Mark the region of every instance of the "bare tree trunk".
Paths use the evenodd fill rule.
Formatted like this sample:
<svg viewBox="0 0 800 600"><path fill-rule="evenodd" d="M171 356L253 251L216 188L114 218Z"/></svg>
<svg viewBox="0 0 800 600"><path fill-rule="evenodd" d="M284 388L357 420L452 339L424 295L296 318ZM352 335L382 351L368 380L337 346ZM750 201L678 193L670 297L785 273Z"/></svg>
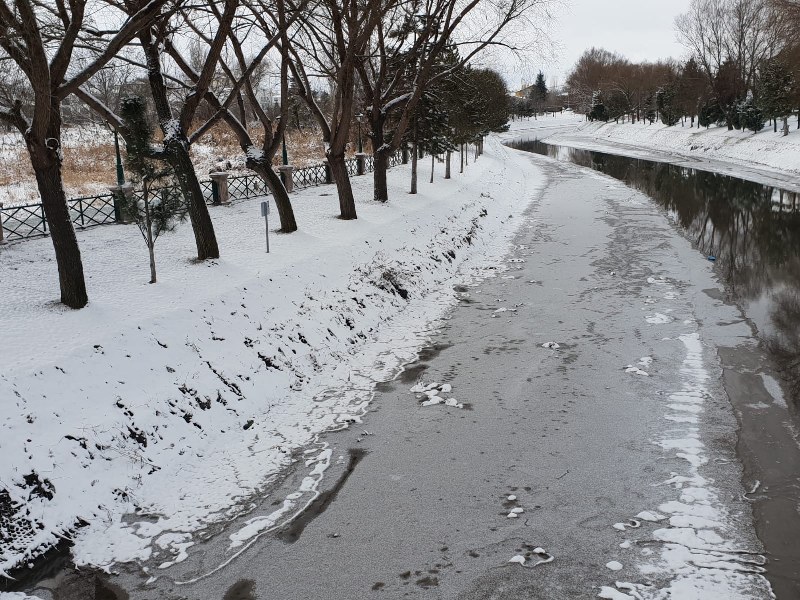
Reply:
<svg viewBox="0 0 800 600"><path fill-rule="evenodd" d="M783 129L782 127L783 135L784 137L789 135L789 131L788 116L784 116L783 119Z"/></svg>
<svg viewBox="0 0 800 600"><path fill-rule="evenodd" d="M150 266L150 271L151 275L150 284L155 284L157 281L156 267L154 249L155 240L154 239L152 229L152 223L150 211L149 191L149 185L146 181L143 186L143 191L145 211L146 242L148 247Z"/></svg>
<svg viewBox="0 0 800 600"><path fill-rule="evenodd" d="M388 201L388 185L387 181L388 159L388 155L384 152L380 151L376 151L373 156L374 160L374 170L373 174L374 192L374 200L384 202Z"/></svg>
<svg viewBox="0 0 800 600"><path fill-rule="evenodd" d="M145 30L139 37L146 57L148 68L148 78L156 112L164 137L164 145L169 164L173 168L181 190L186 200L196 243L198 259L202 260L219 257L219 251L213 226L197 176L189 155L189 144L185 131L181 131L178 120L173 118L172 108L169 102L166 85L161 70L161 57L160 52L149 31Z"/></svg>
<svg viewBox="0 0 800 600"><path fill-rule="evenodd" d="M374 200L384 202L388 201L388 191L387 174L389 157L391 150L387 144L385 147L384 123L385 119L380 116L370 123L372 131L370 138L372 142L373 149L374 169L373 173L374 193Z"/></svg>
<svg viewBox="0 0 800 600"><path fill-rule="evenodd" d="M432 184L434 181L435 158L435 154L431 154L431 166L430 183Z"/></svg>
<svg viewBox="0 0 800 600"><path fill-rule="evenodd" d="M352 220L357 218L354 196L345 160L344 152L335 154L328 154L327 157L333 179L336 184L340 207L340 218L344 220Z"/></svg>
<svg viewBox="0 0 800 600"><path fill-rule="evenodd" d="M173 168L180 188L187 202L188 212L192 226L199 260L219 258L219 251L212 221L193 165L188 150L189 144L184 135L182 134L165 141L165 148L170 166Z"/></svg>
<svg viewBox="0 0 800 600"><path fill-rule="evenodd" d="M282 180L266 159L262 160L253 159L248 156L246 166L260 176L272 193L276 206L278 212L281 225L280 231L283 233L290 233L298 230L298 228L290 199Z"/></svg>
<svg viewBox="0 0 800 600"><path fill-rule="evenodd" d="M417 194L417 178L418 156L419 154L417 146L416 131L416 127L414 130L414 137L412 143L412 158L411 181L410 194Z"/></svg>
<svg viewBox="0 0 800 600"><path fill-rule="evenodd" d="M464 148L464 144L463 142L460 146L460 173L464 173L464 155L465 153Z"/></svg>
<svg viewBox="0 0 800 600"><path fill-rule="evenodd" d="M449 149L446 153L445 179L450 179L451 177L451 157L452 153Z"/></svg>
<svg viewBox="0 0 800 600"><path fill-rule="evenodd" d="M68 208L62 181L60 150L57 140L60 140L60 127L50 128L48 140L26 140L37 184L56 257L60 286L61 302L71 308L78 309L86 306L88 299L80 251Z"/></svg>

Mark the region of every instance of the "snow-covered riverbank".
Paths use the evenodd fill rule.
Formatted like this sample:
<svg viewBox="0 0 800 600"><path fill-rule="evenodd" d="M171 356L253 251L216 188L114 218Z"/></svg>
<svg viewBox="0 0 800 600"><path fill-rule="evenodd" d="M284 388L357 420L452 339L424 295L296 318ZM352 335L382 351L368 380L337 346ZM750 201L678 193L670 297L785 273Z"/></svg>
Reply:
<svg viewBox="0 0 800 600"><path fill-rule="evenodd" d="M756 179L796 180L800 170L800 130L796 130L796 120L792 120L790 135L786 137L767 128L756 134L748 131L728 131L726 127L694 128L680 126L668 127L660 123L644 124L586 122L584 116L566 113L555 117L541 117L537 120L524 120L513 123L509 137L533 136L548 143L595 150L634 157L653 158L669 162L684 161L687 165Z"/></svg>
<svg viewBox="0 0 800 600"><path fill-rule="evenodd" d="M390 171L390 204L373 203L370 177L353 178L360 218L350 223L336 219L335 190L330 186L304 190L292 196L301 231L288 236L272 234L270 255L264 251L264 223L256 200L211 209L224 258L199 264L192 260L192 235L188 224L158 242L159 284L148 285L146 249L134 226L107 226L79 233L91 303L82 311L69 311L54 302L59 285L49 238L0 247L0 329L4 341L0 348L0 530L0 574L24 563L70 531L76 563L106 566L122 559L158 558L166 565L185 557L197 530L248 510L247 497L266 487L288 463L304 460L312 473L282 506L286 516L303 507L313 496L329 457L323 448L299 454L321 431L357 421L371 398L374 383L390 377L404 361L412 359L425 340L431 326L455 301L454 284L491 271L504 252L541 180L525 159L490 139L486 154L450 181L441 180L442 164L432 186L422 168L419 196L407 195L408 166Z"/></svg>

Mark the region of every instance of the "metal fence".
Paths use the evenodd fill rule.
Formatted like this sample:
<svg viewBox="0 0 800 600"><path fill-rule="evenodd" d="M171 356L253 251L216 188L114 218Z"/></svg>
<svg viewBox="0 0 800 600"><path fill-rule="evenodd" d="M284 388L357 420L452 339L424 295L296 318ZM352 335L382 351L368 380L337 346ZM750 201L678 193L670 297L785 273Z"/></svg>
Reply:
<svg viewBox="0 0 800 600"><path fill-rule="evenodd" d="M0 240L12 241L48 235L48 229L43 207L40 202L36 203L4 207L0 203L0 223L2 228ZM115 197L112 193L102 195L73 198L67 201L73 225L80 229L116 222ZM263 180L257 175L240 175L228 177L228 192L231 200L242 200L271 194ZM332 183L330 169L323 163L293 170L292 175L293 186L297 189ZM213 204L215 200L214 183L209 180L202 180L200 185L207 203ZM150 192L166 197L173 194L182 194L177 186L166 186L159 188L153 188ZM348 174L355 177L358 172L357 159L353 158L346 161ZM389 167L396 166L402 162L402 153L399 152L389 158ZM374 171L374 158L370 155L365 157L365 172ZM134 190L134 197L140 198L141 190Z"/></svg>

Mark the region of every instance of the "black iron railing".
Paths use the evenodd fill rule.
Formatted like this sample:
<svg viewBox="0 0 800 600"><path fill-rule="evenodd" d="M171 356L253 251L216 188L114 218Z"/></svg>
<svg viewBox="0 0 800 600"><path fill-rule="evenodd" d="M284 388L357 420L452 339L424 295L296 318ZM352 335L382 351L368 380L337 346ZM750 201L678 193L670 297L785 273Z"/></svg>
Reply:
<svg viewBox="0 0 800 600"><path fill-rule="evenodd" d="M48 229L43 207L41 202L7 207L0 204L0 222L2 229L0 240L12 241L48 235ZM116 222L115 196L111 193L100 195L75 198L67 200L72 221L75 227L82 229ZM230 200L242 200L269 195L270 191L259 176L247 174L228 177L228 190ZM329 168L323 163L293 170L292 177L294 187L300 189L324 184L332 182ZM214 186L209 179L200 182L204 197L209 204L215 203ZM152 188L151 192L162 196L182 193L177 186L167 186L159 188ZM346 160L348 175L357 176L357 159ZM368 173L374 170L374 161L372 155L365 158L365 169ZM400 152L390 157L389 166L394 166L403 162ZM134 198L140 199L141 190L133 190Z"/></svg>

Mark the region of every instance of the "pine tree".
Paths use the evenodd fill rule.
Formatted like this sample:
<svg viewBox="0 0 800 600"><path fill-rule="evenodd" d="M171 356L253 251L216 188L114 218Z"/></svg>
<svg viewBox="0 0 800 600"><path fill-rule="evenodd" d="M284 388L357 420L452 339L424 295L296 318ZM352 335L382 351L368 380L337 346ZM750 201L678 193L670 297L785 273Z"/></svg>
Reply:
<svg viewBox="0 0 800 600"><path fill-rule="evenodd" d="M756 103L752 92L748 92L746 98L737 105L737 123L741 129L747 129L756 132L761 131L764 127L764 122L765 118L763 113Z"/></svg>
<svg viewBox="0 0 800 600"><path fill-rule="evenodd" d="M677 90L675 84L671 83L660 88L656 93L656 106L660 115L661 121L668 126L675 126L680 120L681 115L680 108L677 103Z"/></svg>
<svg viewBox="0 0 800 600"><path fill-rule="evenodd" d="M719 124L724 123L726 118L725 113L720 106L716 98L711 98L702 105L698 114L698 125L707 128L713 124Z"/></svg>
<svg viewBox="0 0 800 600"><path fill-rule="evenodd" d="M186 219L188 210L179 191L170 187L161 187L158 197L152 198L153 185L167 181L173 174L171 169L154 157L156 154L152 146L153 128L148 119L146 103L140 96L123 99L121 106L121 115L130 133L126 140L127 156L126 164L134 178L138 178L142 185L141 198L136 194L124 198L122 209L123 213L136 223L148 248L150 262L151 284L157 282L154 248L156 242L161 233L173 230L177 223Z"/></svg>
<svg viewBox="0 0 800 600"><path fill-rule="evenodd" d="M701 107L707 94L707 85L705 77L697 62L694 58L690 58L683 67L678 84L678 102L682 113L688 115L691 119L691 126L693 126L695 118L698 116Z"/></svg>
<svg viewBox="0 0 800 600"><path fill-rule="evenodd" d="M447 111L441 97L436 92L425 92L417 108L415 117L416 121L417 144L420 149L431 155L431 175L430 182L433 183L433 174L436 156L452 151L456 148L451 140L452 134Z"/></svg>
<svg viewBox="0 0 800 600"><path fill-rule="evenodd" d="M548 90L543 72L539 71L534 85L535 91L536 89L537 99L543 102L547 99Z"/></svg>
<svg viewBox="0 0 800 600"><path fill-rule="evenodd" d="M591 109L588 115L590 121L599 121L608 122L608 115L606 107L603 100L603 95L600 90L593 92L591 104Z"/></svg>
<svg viewBox="0 0 800 600"><path fill-rule="evenodd" d="M788 135L788 117L793 110L792 101L793 97L796 92L796 83L792 73L783 61L779 59L774 59L765 63L761 73L759 92L759 106L767 118L774 120L774 131L777 131L777 122L781 117L784 122L783 129L784 135Z"/></svg>

